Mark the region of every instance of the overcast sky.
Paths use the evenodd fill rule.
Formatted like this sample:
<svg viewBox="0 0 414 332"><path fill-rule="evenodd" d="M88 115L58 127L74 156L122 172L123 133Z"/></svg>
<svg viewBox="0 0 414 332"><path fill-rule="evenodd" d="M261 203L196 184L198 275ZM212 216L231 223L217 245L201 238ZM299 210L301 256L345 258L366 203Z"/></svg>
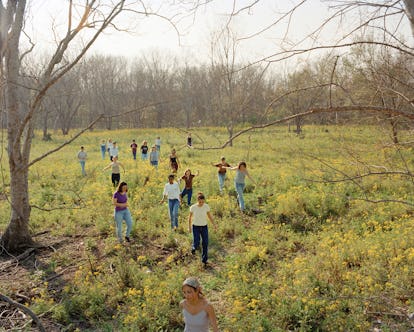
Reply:
<svg viewBox="0 0 414 332"><path fill-rule="evenodd" d="M112 30L99 38L94 47L93 52L131 57L141 56L155 50L168 54L171 53L187 60L196 61L207 61L210 54L211 34L220 30L228 20L234 4L237 10L257 1L251 0L216 0L201 8L197 11L195 16L187 17L183 16L184 12L162 4L173 1L152 0L147 2L159 13L168 17L175 16L175 20L180 19L176 26L180 33L180 37L172 25L159 17L145 17L141 15L124 15L117 23L124 28L128 28L130 32L119 32ZM281 49L290 47L298 43L306 36L317 28L333 11L328 11L327 3L317 0L302 1L298 0L262 0L249 10L244 11L232 19L231 28L242 40L239 47L240 59L244 61L253 61L270 55ZM52 21L55 26L55 31L62 33L67 21L68 0L29 0L30 10L27 20L26 29L30 34L37 45L37 49L52 48L54 43L53 38ZM343 30L338 28L336 23L332 23L317 37L325 42L329 42L342 34ZM302 2L289 21L286 17L266 31L255 37L251 35L269 26L290 9ZM347 23L355 24L352 19L358 20L351 17Z"/></svg>

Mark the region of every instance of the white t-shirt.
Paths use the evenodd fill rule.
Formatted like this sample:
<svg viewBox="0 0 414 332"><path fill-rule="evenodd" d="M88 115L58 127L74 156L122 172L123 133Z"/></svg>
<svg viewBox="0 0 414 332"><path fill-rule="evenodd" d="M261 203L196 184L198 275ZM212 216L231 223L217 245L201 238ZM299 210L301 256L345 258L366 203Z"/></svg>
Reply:
<svg viewBox="0 0 414 332"><path fill-rule="evenodd" d="M207 214L210 210L208 204L204 203L201 207L197 204L195 204L190 207L190 211L193 215L192 220L193 225L198 226L206 226L207 224Z"/></svg>
<svg viewBox="0 0 414 332"><path fill-rule="evenodd" d="M164 188L163 195L168 197L168 199L179 199L180 195L180 189L179 185L175 180L173 184L167 183Z"/></svg>

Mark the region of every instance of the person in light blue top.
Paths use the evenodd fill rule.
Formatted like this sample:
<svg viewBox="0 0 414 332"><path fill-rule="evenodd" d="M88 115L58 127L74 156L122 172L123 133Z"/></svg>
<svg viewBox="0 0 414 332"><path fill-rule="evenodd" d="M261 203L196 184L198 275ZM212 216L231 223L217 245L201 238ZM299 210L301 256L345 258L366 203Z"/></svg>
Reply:
<svg viewBox="0 0 414 332"><path fill-rule="evenodd" d="M80 150L77 155L79 161L81 166L82 175L85 176L86 176L85 166L87 157L87 154L83 146L81 146Z"/></svg>
<svg viewBox="0 0 414 332"><path fill-rule="evenodd" d="M204 296L202 292L201 286L197 278L193 277L189 277L183 282L182 287L184 298L179 305L184 317L185 327L184 332L208 332L210 324L211 325L213 332L219 332L217 320L213 306L210 303Z"/></svg>
<svg viewBox="0 0 414 332"><path fill-rule="evenodd" d="M245 210L245 204L244 200L243 193L245 186L245 180L246 176L255 184L256 184L252 177L250 175L247 170L247 166L246 162L242 161L240 162L239 162L238 166L232 167L224 167L231 170L235 170L236 171L236 175L234 180L236 192L237 192L237 196L239 207L242 212Z"/></svg>
<svg viewBox="0 0 414 332"><path fill-rule="evenodd" d="M111 161L115 158L113 157L118 157L119 151L119 149L117 145L117 142L114 141L112 144L112 148L111 146L109 153L110 153L110 159Z"/></svg>
<svg viewBox="0 0 414 332"><path fill-rule="evenodd" d="M156 147L155 144L152 148L151 153L150 151L149 156L150 164L156 168L154 169L158 169L158 165L160 160L159 156L159 152Z"/></svg>
<svg viewBox="0 0 414 332"><path fill-rule="evenodd" d="M160 136L157 136L155 140L155 145L158 152L160 153L161 141Z"/></svg>
<svg viewBox="0 0 414 332"><path fill-rule="evenodd" d="M105 158L106 150L107 148L105 139L102 139L100 145L101 152L102 158L103 161Z"/></svg>

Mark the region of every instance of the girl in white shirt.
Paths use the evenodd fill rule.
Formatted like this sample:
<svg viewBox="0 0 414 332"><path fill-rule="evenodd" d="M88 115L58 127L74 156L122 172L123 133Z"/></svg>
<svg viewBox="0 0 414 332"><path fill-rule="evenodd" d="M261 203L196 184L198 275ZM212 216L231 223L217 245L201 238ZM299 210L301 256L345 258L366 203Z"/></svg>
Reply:
<svg viewBox="0 0 414 332"><path fill-rule="evenodd" d="M200 244L200 239L201 237L202 251L202 262L206 267L208 258L208 232L207 219L209 219L213 225L216 230L217 227L215 223L211 214L209 205L205 203L205 195L201 192L197 194L197 203L190 207L190 212L188 221L189 223L189 232L193 234L193 242L191 251L193 255L198 248Z"/></svg>

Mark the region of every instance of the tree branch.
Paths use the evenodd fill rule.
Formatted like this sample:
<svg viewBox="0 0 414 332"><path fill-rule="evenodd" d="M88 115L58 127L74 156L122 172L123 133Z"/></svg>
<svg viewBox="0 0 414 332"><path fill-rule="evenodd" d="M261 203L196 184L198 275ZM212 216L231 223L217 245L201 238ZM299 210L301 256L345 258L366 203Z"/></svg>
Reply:
<svg viewBox="0 0 414 332"><path fill-rule="evenodd" d="M35 323L36 323L38 327L41 332L46 332L45 328L44 327L37 316L28 308L25 306L19 303L0 293L0 300L9 304L15 307L16 307L30 316Z"/></svg>

